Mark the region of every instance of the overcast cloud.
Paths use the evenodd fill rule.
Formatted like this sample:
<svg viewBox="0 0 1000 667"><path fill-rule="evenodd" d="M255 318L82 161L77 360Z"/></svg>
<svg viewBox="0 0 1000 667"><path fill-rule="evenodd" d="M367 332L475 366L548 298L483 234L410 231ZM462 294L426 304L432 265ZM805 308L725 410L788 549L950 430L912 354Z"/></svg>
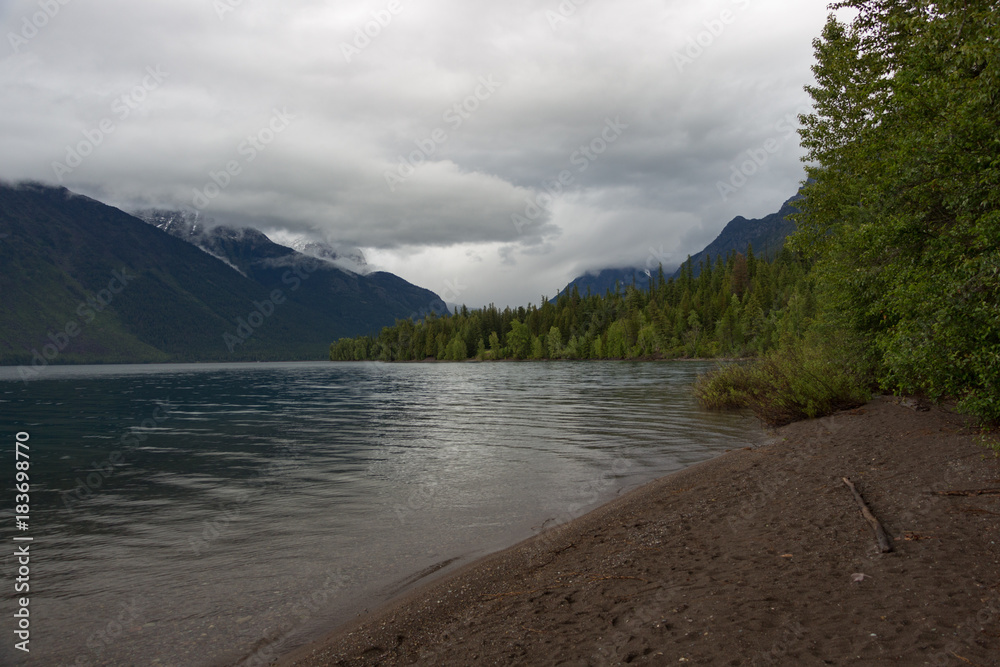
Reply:
<svg viewBox="0 0 1000 667"><path fill-rule="evenodd" d="M794 116L809 106L803 86L811 81L812 43L828 14L823 0L722 0L705 4L672 0L461 0L380 0L347 2L236 0L17 0L0 3L0 179L34 179L62 185L128 210L142 207L193 208L218 221L257 227L279 239L302 236L360 246L373 264L462 304L520 305L549 295L586 270L659 261L670 265L703 248L735 214L754 218L775 211L804 178ZM753 175L730 179L741 165ZM720 181L735 187L720 194Z"/></svg>

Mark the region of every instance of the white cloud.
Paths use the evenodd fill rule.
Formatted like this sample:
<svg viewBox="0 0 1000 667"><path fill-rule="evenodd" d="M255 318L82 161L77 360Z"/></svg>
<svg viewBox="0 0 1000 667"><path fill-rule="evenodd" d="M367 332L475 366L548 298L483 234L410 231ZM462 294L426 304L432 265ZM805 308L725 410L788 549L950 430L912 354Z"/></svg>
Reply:
<svg viewBox="0 0 1000 667"><path fill-rule="evenodd" d="M364 247L370 261L440 293L446 281L462 278L462 302L517 304L553 293L581 270L646 261L652 247L681 258L700 249L735 215L754 217L774 211L803 178L797 142L779 122L807 105L811 44L826 16L825 1L724 0L702 6L673 0L627 0L583 3L550 26L557 0L516 0L502 4L453 0L400 1L388 20L389 0L334 4L308 0L277 4L245 0L219 18L212 0L68 2L28 39L25 24L40 10L36 1L14 0L0 14L0 130L0 178L58 181L53 162L66 163L70 153L88 151L75 169L59 174L67 187L123 207L191 207L194 195L235 162L238 169L204 210L215 219ZM745 184L723 201L717 187L747 155L773 137L782 143ZM510 221L566 170L573 176L563 192L520 229ZM580 150L600 138L609 118L629 126L581 171ZM266 133L277 108L295 116L281 132ZM168 73L161 83L142 92L150 67ZM248 137L271 140L249 160ZM122 95L131 102L127 118L120 113ZM96 143L102 120L114 125ZM404 176L391 189L385 174ZM346 62L343 43L358 49ZM368 27L368 43L357 35Z"/></svg>

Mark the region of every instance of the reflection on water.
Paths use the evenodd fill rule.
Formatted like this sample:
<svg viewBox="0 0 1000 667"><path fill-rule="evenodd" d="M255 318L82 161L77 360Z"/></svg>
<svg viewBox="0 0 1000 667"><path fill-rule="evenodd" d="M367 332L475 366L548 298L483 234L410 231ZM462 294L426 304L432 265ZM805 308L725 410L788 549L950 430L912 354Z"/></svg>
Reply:
<svg viewBox="0 0 1000 667"><path fill-rule="evenodd" d="M32 492L31 655L27 658L5 641L0 649L3 664L210 665L276 654L375 603L421 573L453 559L460 562L503 547L543 526L577 515L623 490L759 437L753 423L739 416L701 412L690 397L690 384L704 364L563 363L408 365L306 363L266 364L73 367L48 368L40 381L20 382L15 369L0 368L0 426L5 440L22 430L31 433ZM0 508L0 526L12 526L10 506ZM3 475L7 498L12 497L10 475ZM5 580L13 570L9 556L3 564Z"/></svg>

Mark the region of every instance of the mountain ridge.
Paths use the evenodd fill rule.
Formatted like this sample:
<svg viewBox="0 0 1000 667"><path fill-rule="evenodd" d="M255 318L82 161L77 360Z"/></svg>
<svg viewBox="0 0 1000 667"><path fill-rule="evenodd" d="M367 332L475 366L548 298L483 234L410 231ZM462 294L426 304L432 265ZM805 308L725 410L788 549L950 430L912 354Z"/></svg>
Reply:
<svg viewBox="0 0 1000 667"><path fill-rule="evenodd" d="M363 253L359 248L351 248L305 239L298 239L290 245L275 242L257 229L250 227L237 227L230 225L215 225L210 219L202 223L200 214L195 212L164 209L144 209L131 213L136 217L176 237L189 242L243 272L233 261L235 252L248 250L247 243L254 255L260 256L263 252L274 259L296 253L316 258L347 272L365 275L371 272Z"/></svg>
<svg viewBox="0 0 1000 667"><path fill-rule="evenodd" d="M0 364L29 364L36 369L51 363L110 363L326 359L330 338L374 332L398 319L445 311L439 296L389 273L354 274L275 243L256 230L220 235L214 254L116 208L69 190L37 183L0 184L0 230L7 236L0 241L0 294Z"/></svg>
<svg viewBox="0 0 1000 667"><path fill-rule="evenodd" d="M700 263L708 257L714 258L735 251L746 254L748 246L752 245L756 254L772 257L781 249L785 240L795 229L795 223L785 218L797 210L793 204L802 197L799 193L784 202L778 211L758 219L748 219L742 216L736 216L726 224L717 237L701 251L689 257L695 276L700 272ZM602 294L616 286L625 287L634 283L640 287L648 287L648 281L656 277L659 267L626 267L607 267L596 272L588 272L570 281L559 293L569 292L575 286L582 295L589 288L592 293ZM665 278L680 276L680 266L663 267Z"/></svg>
<svg viewBox="0 0 1000 667"><path fill-rule="evenodd" d="M699 273L698 264L707 257L715 258L733 251L745 254L748 246L753 245L755 254L770 258L777 254L783 246L786 238L795 231L796 223L785 218L798 210L793 203L803 197L799 193L783 202L778 211L758 219L748 219L742 216L736 216L727 224L716 238L700 252L690 257L695 274ZM673 275L679 275L679 268Z"/></svg>

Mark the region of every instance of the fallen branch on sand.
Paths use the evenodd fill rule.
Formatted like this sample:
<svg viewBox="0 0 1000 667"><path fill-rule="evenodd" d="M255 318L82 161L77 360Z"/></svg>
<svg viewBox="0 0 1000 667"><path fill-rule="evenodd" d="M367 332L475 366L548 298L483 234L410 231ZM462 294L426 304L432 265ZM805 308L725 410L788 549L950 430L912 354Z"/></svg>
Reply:
<svg viewBox="0 0 1000 667"><path fill-rule="evenodd" d="M950 654L968 664L975 666L973 667L978 667L978 665L977 665L971 661L961 656L956 653L953 652Z"/></svg>
<svg viewBox="0 0 1000 667"><path fill-rule="evenodd" d="M931 493L936 495L949 496L968 496L991 495L1000 495L1000 488L994 488L992 489L983 489L961 490L939 491Z"/></svg>
<svg viewBox="0 0 1000 667"><path fill-rule="evenodd" d="M862 514L872 527L876 535L877 541L882 553L887 553L893 550L892 545L884 529L881 524L871 511L858 491L853 483L847 478L843 476L842 480L852 492L861 509Z"/></svg>
<svg viewBox="0 0 1000 667"><path fill-rule="evenodd" d="M990 514L988 515L1000 516L1000 512L995 512L981 508L977 508L969 506L959 506L953 511L948 512L951 514L962 512L963 513Z"/></svg>

